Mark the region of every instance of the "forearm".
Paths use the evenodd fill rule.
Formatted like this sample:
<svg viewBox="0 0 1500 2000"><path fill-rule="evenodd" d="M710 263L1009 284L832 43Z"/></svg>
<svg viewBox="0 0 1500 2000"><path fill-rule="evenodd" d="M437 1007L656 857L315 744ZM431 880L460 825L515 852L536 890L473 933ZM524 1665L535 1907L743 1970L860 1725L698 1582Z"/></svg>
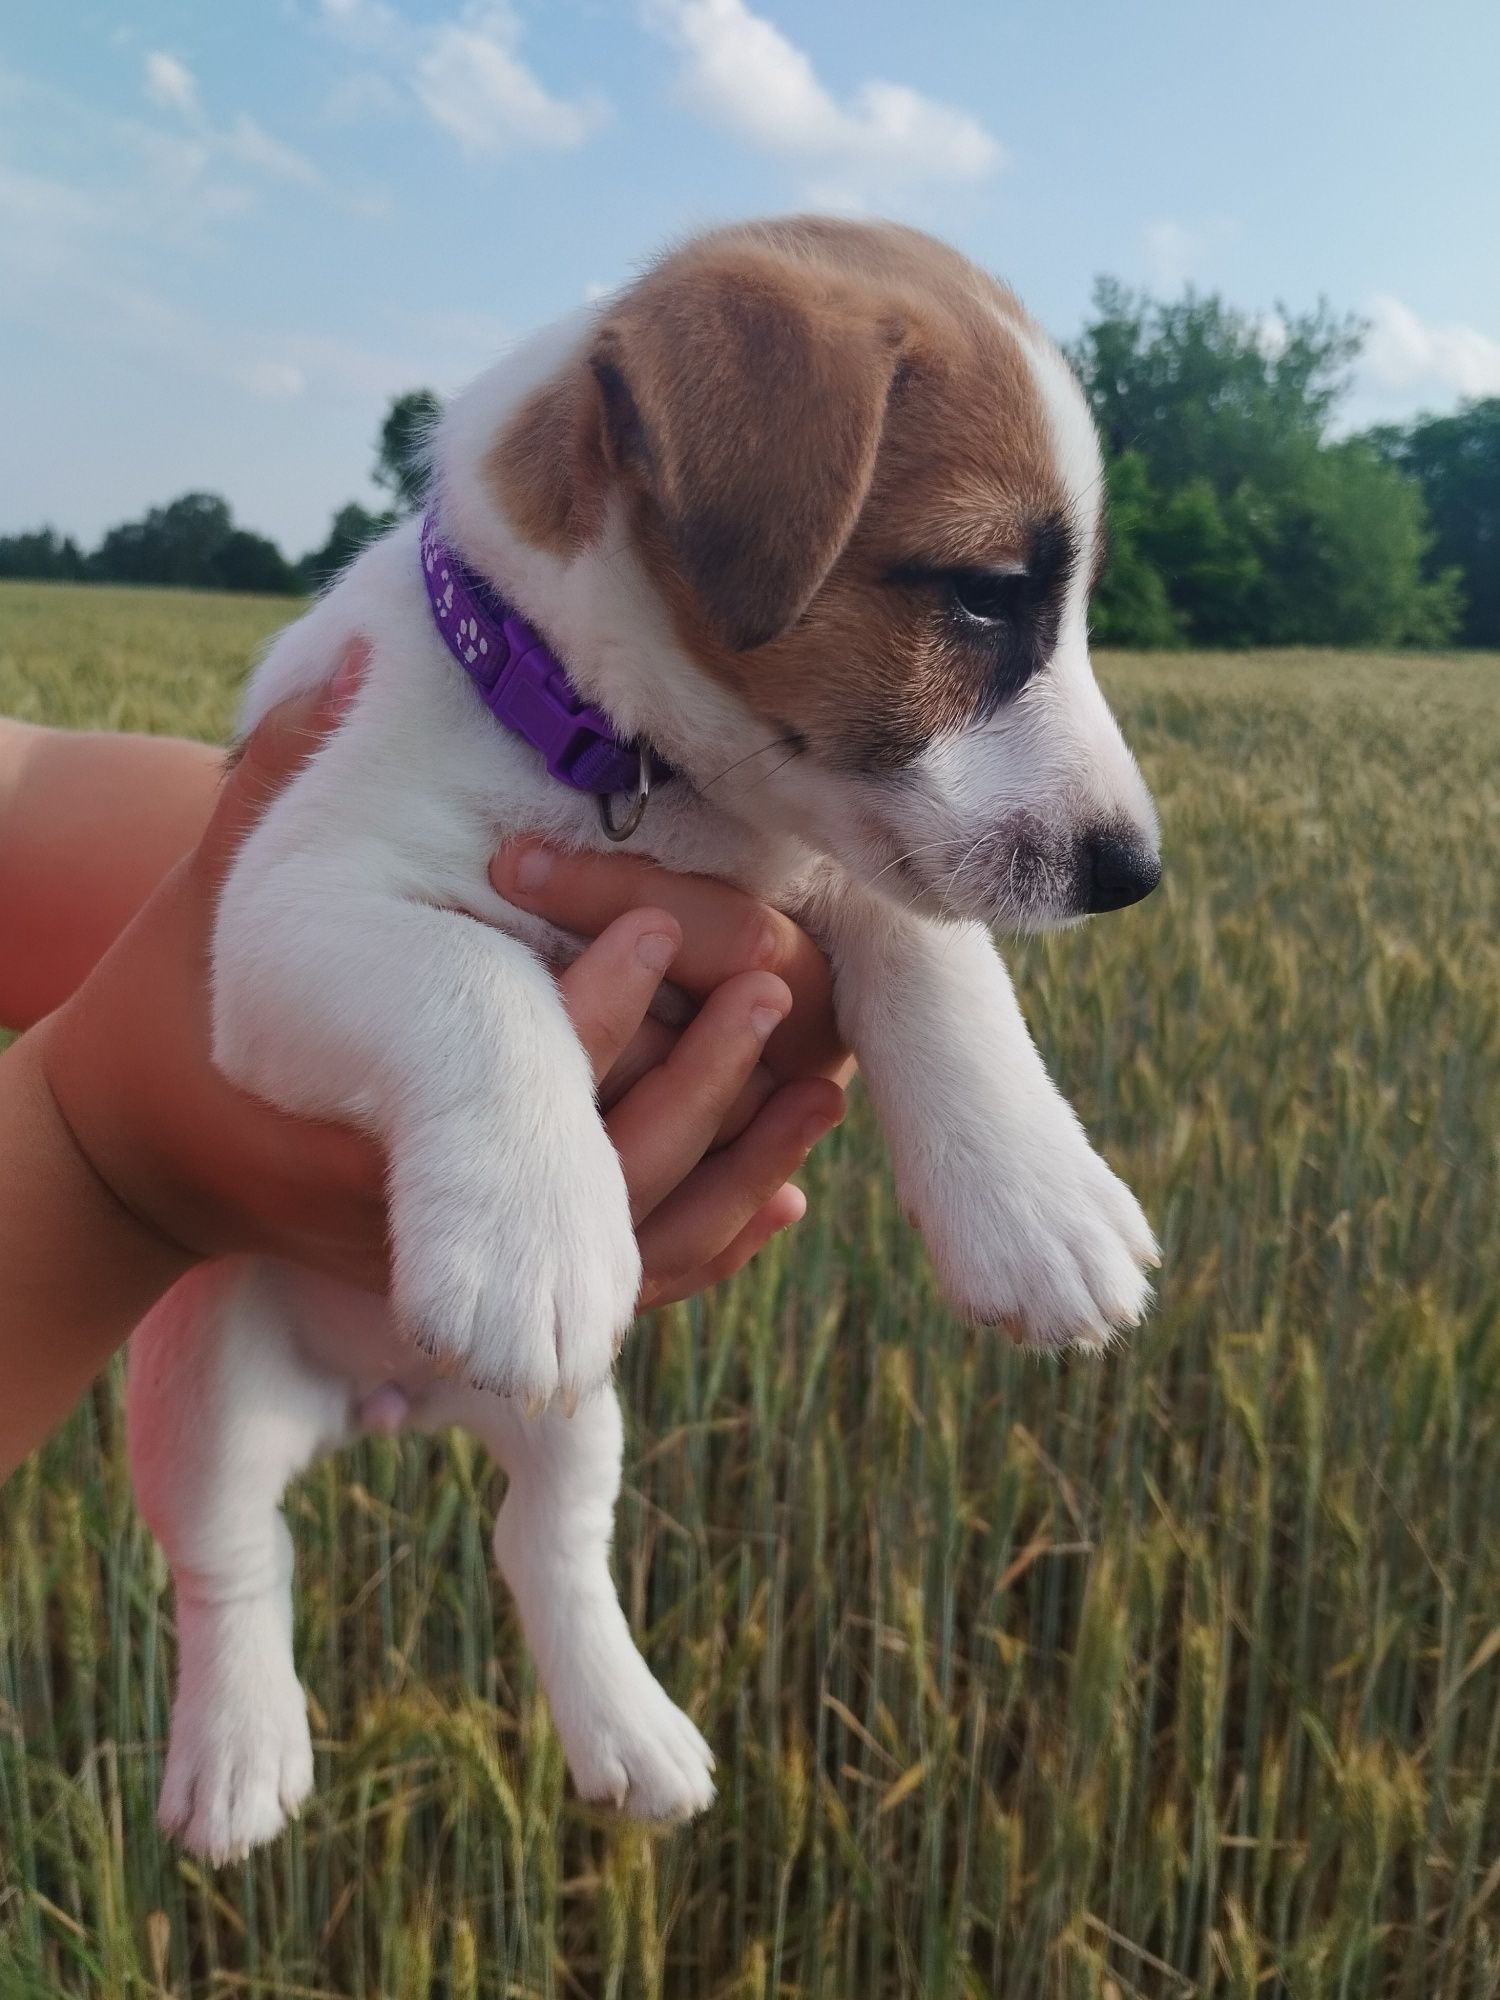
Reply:
<svg viewBox="0 0 1500 2000"><path fill-rule="evenodd" d="M0 1481L60 1422L152 1303L189 1268L192 1259L156 1235L122 1207L78 1149L49 1088L39 1059L45 1024L0 1055Z"/></svg>
<svg viewBox="0 0 1500 2000"><path fill-rule="evenodd" d="M210 813L223 767L223 753L211 746L169 738L78 733L38 728L0 718L0 1027L24 1028L41 1019L72 992L173 863L196 844Z"/></svg>

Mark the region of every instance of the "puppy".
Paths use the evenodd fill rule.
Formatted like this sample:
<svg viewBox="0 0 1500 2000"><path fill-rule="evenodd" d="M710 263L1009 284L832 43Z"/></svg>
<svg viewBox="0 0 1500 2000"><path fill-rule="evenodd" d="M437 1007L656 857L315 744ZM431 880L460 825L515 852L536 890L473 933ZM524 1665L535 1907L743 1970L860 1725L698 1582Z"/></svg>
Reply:
<svg viewBox="0 0 1500 2000"><path fill-rule="evenodd" d="M277 1503L310 1459L369 1428L468 1426L509 1474L495 1538L579 1793L651 1820L690 1816L712 1798L709 1747L655 1681L632 1642L608 1569L622 1430L609 1376L641 1277L621 1169L599 1119L589 1070L548 970L578 947L490 891L485 864L498 839L526 830L583 849L619 835L669 865L735 881L797 917L829 952L841 1028L857 1054L911 1212L953 1304L974 1323L1008 1322L1039 1347L1100 1346L1144 1311L1152 1232L1043 1070L990 937L991 927L1052 928L1143 897L1159 879L1154 808L1090 670L1085 611L1104 554L1101 459L1085 402L1063 359L1010 293L939 242L891 225L800 218L732 228L689 242L619 296L533 338L451 403L436 434L429 519L394 527L272 649L253 682L245 722L318 678L352 633L369 634L374 654L348 719L264 815L226 883L215 941L216 1058L233 1081L291 1111L360 1124L388 1148L394 1273L391 1303L271 1262L227 1260L184 1279L134 1336L129 1409L135 1488L175 1575L180 1665L160 1819L198 1853L221 1862L276 1834L313 1779L308 1724L291 1652L291 1543Z"/></svg>

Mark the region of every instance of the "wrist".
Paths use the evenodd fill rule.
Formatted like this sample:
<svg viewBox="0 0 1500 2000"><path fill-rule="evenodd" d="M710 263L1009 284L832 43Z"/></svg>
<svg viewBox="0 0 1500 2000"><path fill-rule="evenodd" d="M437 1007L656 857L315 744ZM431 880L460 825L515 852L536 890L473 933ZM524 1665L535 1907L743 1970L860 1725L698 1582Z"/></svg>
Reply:
<svg viewBox="0 0 1500 2000"><path fill-rule="evenodd" d="M0 1361L6 1387L0 1399L0 1480L59 1423L143 1316L195 1261L124 1206L79 1146L46 1077L40 1035L33 1032L0 1056L0 1268L6 1280L0 1303Z"/></svg>
<svg viewBox="0 0 1500 2000"><path fill-rule="evenodd" d="M48 1056L52 1016L15 1043L12 1054L20 1054L35 1076L32 1083L38 1138L62 1176L71 1181L93 1223L110 1237L140 1286L151 1289L148 1304L202 1257L177 1240L112 1176L66 1108L65 1094L56 1089Z"/></svg>
<svg viewBox="0 0 1500 2000"><path fill-rule="evenodd" d="M156 1262L169 1273L168 1284L204 1255L187 1243L161 1218L161 1204L151 1201L151 1171L133 1174L128 1169L137 1160L149 1163L153 1149L137 1127L135 1094L116 1066L113 1049L89 1048L97 1040L97 1009L86 1009L82 1031L73 1017L81 1010L72 1002L41 1021L15 1046L25 1048L35 1068L37 1090L44 1094L42 1106L55 1146L71 1155L78 1177L89 1182L95 1207L107 1210L123 1231L135 1234L143 1271Z"/></svg>

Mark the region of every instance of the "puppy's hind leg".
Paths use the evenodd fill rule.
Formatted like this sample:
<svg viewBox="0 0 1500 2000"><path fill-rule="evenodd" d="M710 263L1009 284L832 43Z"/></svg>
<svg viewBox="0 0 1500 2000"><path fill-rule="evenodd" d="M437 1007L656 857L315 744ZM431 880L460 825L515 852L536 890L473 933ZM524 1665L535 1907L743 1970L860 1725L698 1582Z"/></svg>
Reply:
<svg viewBox="0 0 1500 2000"><path fill-rule="evenodd" d="M348 1429L346 1388L310 1369L294 1345L276 1267L242 1262L204 1267L181 1282L138 1328L131 1347L128 1420L133 1477L140 1509L165 1550L175 1583L179 1670L158 1819L193 1851L214 1864L230 1861L278 1834L312 1788L313 1764L305 1701L292 1652L292 1544L278 1505L287 1480Z"/></svg>
<svg viewBox="0 0 1500 2000"><path fill-rule="evenodd" d="M514 1596L575 1784L583 1799L613 1805L638 1820L669 1821L692 1817L713 1801L712 1754L697 1728L660 1687L634 1643L611 1576L609 1559L622 1456L622 1424L612 1387L587 1396L570 1418L556 1405L529 1419L514 1402L475 1391L449 1391L439 1422L462 1424L486 1444L508 1475L510 1485L494 1529L495 1558Z"/></svg>

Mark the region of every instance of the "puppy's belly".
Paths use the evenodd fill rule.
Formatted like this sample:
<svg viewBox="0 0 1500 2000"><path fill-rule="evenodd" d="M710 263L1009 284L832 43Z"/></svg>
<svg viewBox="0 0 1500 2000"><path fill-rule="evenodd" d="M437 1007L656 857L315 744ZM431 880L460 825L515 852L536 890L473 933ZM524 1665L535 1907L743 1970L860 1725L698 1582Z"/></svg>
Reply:
<svg viewBox="0 0 1500 2000"><path fill-rule="evenodd" d="M298 1347L310 1365L322 1375L347 1385L352 1423L356 1428L390 1434L420 1418L425 1398L446 1379L437 1364L400 1335L384 1298L338 1282L287 1266L280 1274Z"/></svg>

